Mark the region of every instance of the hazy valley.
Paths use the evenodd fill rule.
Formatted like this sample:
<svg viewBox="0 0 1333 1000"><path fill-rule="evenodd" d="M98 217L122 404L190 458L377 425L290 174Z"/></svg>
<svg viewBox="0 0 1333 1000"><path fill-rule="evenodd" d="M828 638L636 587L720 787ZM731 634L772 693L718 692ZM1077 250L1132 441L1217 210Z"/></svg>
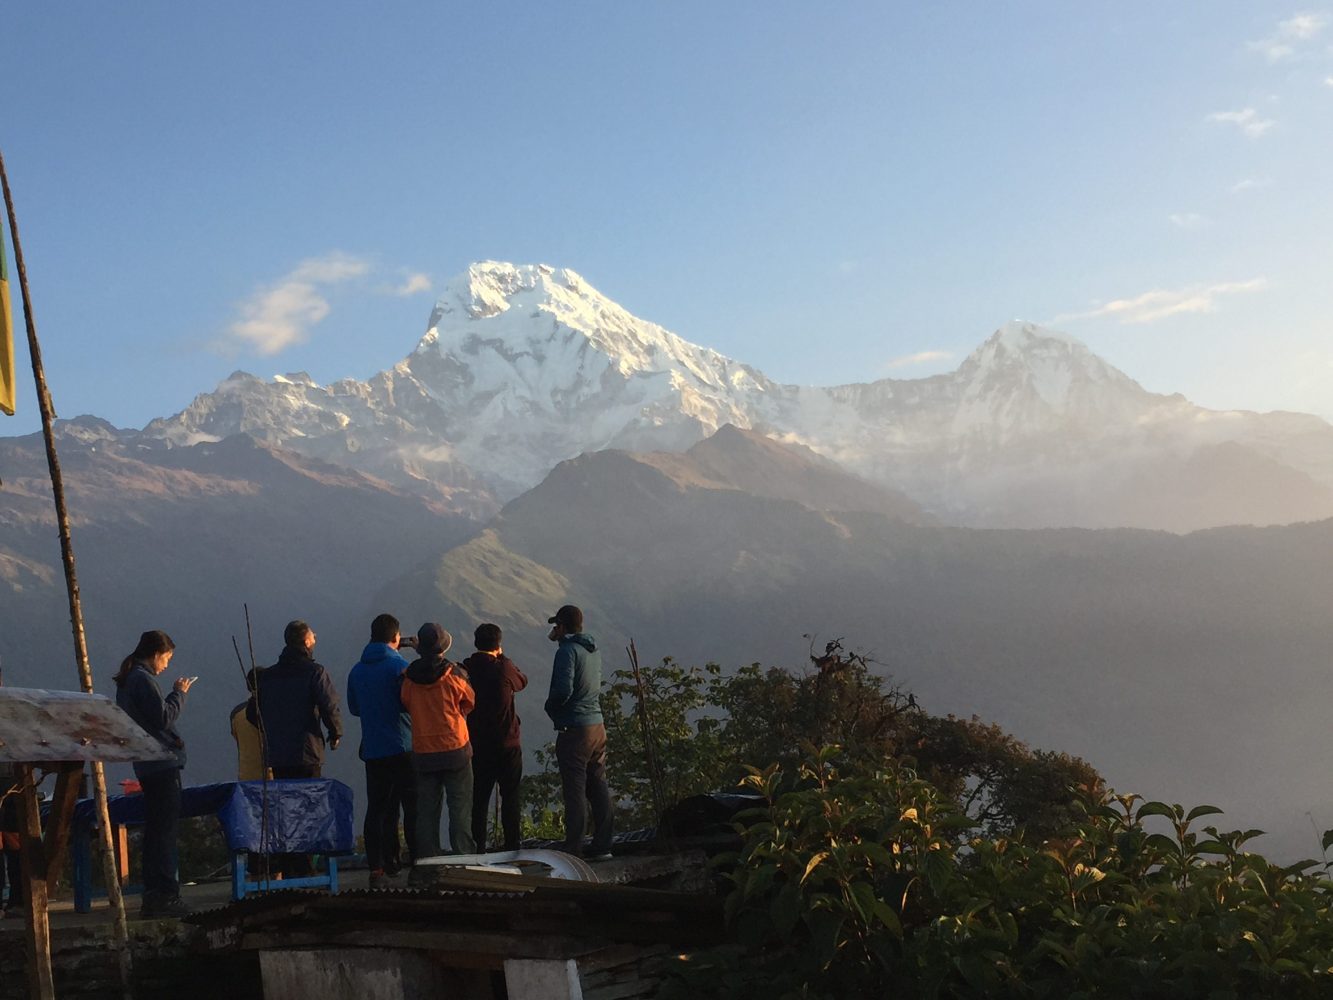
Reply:
<svg viewBox="0 0 1333 1000"><path fill-rule="evenodd" d="M179 663L202 676L185 718L193 781L224 779L233 764L225 713L243 694L230 637L245 641L242 602L251 606L259 662L275 658L284 621L305 616L321 635L317 655L342 683L376 611L444 622L464 654L477 621L499 621L510 653L535 680L520 704L530 747L550 735L539 705L550 659L544 618L567 599L582 603L614 669L631 635L645 658L802 665L811 640L843 636L937 712L979 713L1033 743L1085 756L1119 787L1226 807L1235 824L1272 826L1274 852L1312 853L1310 819L1333 826L1317 742L1333 687L1333 428L1315 416L1206 411L1179 397L1150 394L1070 338L1021 323L1002 327L950 375L829 388L790 387L628 314L569 271L482 264L457 280L432 313L426 336L401 364L367 381L320 386L296 374L266 382L240 372L178 414L126 431L87 417L62 423L59 444L68 484L89 637L101 689L142 628L165 627L179 642ZM70 686L75 679L44 459L37 437L0 439L0 656L7 684ZM360 784L352 738L331 770Z"/></svg>

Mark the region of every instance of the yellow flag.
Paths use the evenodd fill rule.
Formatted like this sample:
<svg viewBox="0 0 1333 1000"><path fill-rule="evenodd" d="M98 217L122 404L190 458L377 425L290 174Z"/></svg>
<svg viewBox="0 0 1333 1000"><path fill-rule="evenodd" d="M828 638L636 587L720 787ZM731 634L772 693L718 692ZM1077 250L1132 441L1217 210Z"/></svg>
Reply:
<svg viewBox="0 0 1333 1000"><path fill-rule="evenodd" d="M12 416L15 412L16 388L12 311L9 289L5 247L5 232L3 224L0 224L0 411Z"/></svg>

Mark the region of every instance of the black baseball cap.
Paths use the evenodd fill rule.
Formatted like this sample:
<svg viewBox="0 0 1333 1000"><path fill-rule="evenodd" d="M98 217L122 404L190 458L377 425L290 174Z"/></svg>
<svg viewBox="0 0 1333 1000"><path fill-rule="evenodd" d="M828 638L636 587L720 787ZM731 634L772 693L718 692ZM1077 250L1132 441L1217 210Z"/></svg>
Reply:
<svg viewBox="0 0 1333 1000"><path fill-rule="evenodd" d="M572 605L563 605L552 617L548 618L548 624L559 624L571 633L577 633L582 631L583 623L583 613L579 607Z"/></svg>

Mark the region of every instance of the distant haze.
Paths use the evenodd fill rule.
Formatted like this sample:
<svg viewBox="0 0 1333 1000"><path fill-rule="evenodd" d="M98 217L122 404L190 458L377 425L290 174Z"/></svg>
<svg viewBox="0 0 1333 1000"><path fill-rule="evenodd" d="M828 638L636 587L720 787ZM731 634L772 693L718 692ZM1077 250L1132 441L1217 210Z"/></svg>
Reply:
<svg viewBox="0 0 1333 1000"><path fill-rule="evenodd" d="M130 431L87 416L58 426L99 689L144 628L164 628L178 640L177 667L201 674L184 718L192 782L225 778L234 766L225 715L244 693L230 638L245 642L242 603L251 605L258 662L273 662L288 618L310 619L340 690L377 611L444 623L464 656L477 621L501 623L507 649L534 678L520 705L530 748L551 736L539 708L550 665L545 618L567 600L583 605L614 669L630 636L646 658L801 666L811 644L839 635L937 712L978 713L1038 746L1083 755L1123 790L1226 807L1234 824L1271 828L1273 851L1310 854L1309 817L1333 827L1320 763L1333 628L1333 428L1315 416L1213 411L1146 390L1070 336L1025 323L1006 324L987 336L951 373L825 388L792 387L627 312L566 268L481 262L453 281L432 311L427 333L403 361L369 379L320 384L298 371L269 381L239 371L180 411ZM13 684L73 686L65 608L41 441L1 437L0 657ZM347 745L331 757L330 772L360 786L352 719Z"/></svg>

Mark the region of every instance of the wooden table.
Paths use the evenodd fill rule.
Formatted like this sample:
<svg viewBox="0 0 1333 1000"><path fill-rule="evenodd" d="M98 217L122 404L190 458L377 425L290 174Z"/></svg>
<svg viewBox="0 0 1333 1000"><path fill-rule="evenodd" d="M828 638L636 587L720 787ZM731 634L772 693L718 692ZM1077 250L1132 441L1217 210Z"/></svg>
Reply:
<svg viewBox="0 0 1333 1000"><path fill-rule="evenodd" d="M70 842L73 814L84 764L92 760L113 763L175 759L173 755L104 696L74 692L0 687L0 761L10 762L15 776L13 786L3 791L17 795L24 890L26 894L25 933L31 994L34 1000L55 1000L50 954L49 897ZM41 803L37 792L39 771L57 774L54 794L47 813L46 830L43 834Z"/></svg>

